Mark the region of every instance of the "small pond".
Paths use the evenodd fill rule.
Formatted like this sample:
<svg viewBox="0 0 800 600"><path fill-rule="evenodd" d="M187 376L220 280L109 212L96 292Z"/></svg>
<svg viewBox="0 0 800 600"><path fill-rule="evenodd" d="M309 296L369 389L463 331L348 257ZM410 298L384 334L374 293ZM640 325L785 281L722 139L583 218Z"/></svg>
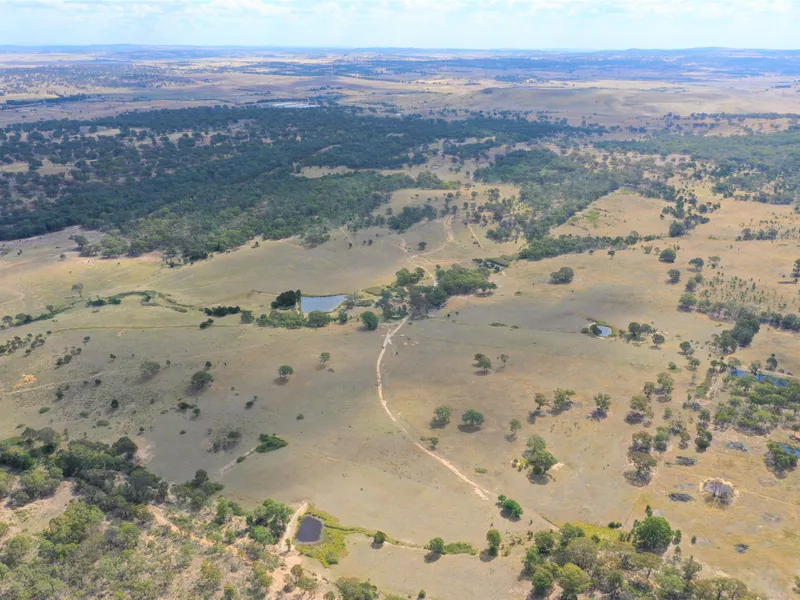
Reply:
<svg viewBox="0 0 800 600"><path fill-rule="evenodd" d="M323 522L313 517L307 516L301 522L296 535L296 542L303 544L313 544L319 542L322 537Z"/></svg>
<svg viewBox="0 0 800 600"><path fill-rule="evenodd" d="M754 377L760 382L769 382L778 387L785 387L789 385L789 380L770 375L760 373ZM751 372L740 369L731 370L731 374L737 377L741 377Z"/></svg>
<svg viewBox="0 0 800 600"><path fill-rule="evenodd" d="M301 296L301 311L304 313L308 313L316 310L328 313L333 311L341 305L346 299L348 295L340 294L341 295L325 296Z"/></svg>
<svg viewBox="0 0 800 600"><path fill-rule="evenodd" d="M792 453L799 457L800 457L800 447L793 447L787 444L785 444L779 443L781 444L777 444L786 451L790 453Z"/></svg>
<svg viewBox="0 0 800 600"><path fill-rule="evenodd" d="M613 334L613 330L609 327L604 325L596 324L596 323L592 325L597 329L599 329L598 337L609 337Z"/></svg>

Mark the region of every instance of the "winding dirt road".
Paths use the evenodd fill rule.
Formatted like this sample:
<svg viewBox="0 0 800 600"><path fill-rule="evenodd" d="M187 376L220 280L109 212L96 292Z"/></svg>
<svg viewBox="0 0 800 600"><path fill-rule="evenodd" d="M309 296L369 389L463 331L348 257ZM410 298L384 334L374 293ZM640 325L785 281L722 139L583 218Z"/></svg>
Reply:
<svg viewBox="0 0 800 600"><path fill-rule="evenodd" d="M452 472L458 478L472 487L475 494L484 500L489 500L487 492L481 488L478 484L467 477L456 468L452 463L438 455L413 439L407 430L390 410L384 397L381 370L381 364L387 348L392 343L391 340L395 333L399 331L407 321L409 317L405 317L395 328L391 329L387 332L380 352L377 359L376 366L377 390L379 399L382 406L387 415L391 420L406 436L413 445L423 452L437 461Z"/></svg>

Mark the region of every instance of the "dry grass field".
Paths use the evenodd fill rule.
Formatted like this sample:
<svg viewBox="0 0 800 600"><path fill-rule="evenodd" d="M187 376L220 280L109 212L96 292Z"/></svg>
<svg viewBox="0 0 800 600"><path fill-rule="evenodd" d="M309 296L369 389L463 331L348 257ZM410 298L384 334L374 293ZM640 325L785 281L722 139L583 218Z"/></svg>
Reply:
<svg viewBox="0 0 800 600"><path fill-rule="evenodd" d="M499 288L489 297L459 297L428 319L409 321L394 335L382 361L383 394L400 427L382 410L376 390L376 362L390 324L368 333L356 321L319 330L270 329L240 324L237 315L220 318L207 330L198 329L204 305L238 304L259 314L281 290L298 288L313 294L349 293L390 282L398 269L418 265L427 268L512 252L516 246L488 241L480 224L467 228L459 218L422 223L403 233L335 231L330 241L310 251L292 240L247 247L173 270L153 256L107 260L78 258L66 232L11 244L0 262L0 313L39 312L47 305L75 304L51 321L37 322L5 335L49 333L46 344L25 357L19 353L0 359L4 437L23 424L111 441L126 433L137 442L152 469L170 480L181 482L203 467L226 485L228 496L251 507L267 496L294 504L306 500L347 524L379 529L416 547L435 536L483 545L483 532L493 525L509 536L569 521L600 525L617 520L629 527L648 505L684 532L684 550L709 565L706 576L718 571L743 579L772 598L783 599L800 564L800 485L795 474L779 480L764 467L764 440L730 432L716 433L711 450L679 449L675 440L661 456L651 484L634 488L624 480L631 434L643 427L625 423L628 399L673 362L683 365L678 342L692 339L705 370L709 357L705 345L722 325L702 315L675 310L681 287L666 283L667 266L639 246L610 256L603 252L569 255L533 263L518 262L493 277ZM510 598L523 598L526 584L518 580L520 549L486 564L479 557L449 556L425 565L421 548L388 547L378 553L359 536L348 538L349 555L325 577L367 573L379 587L406 595L424 587L437 598L462 598L468 589ZM709 222L680 240L676 266L688 277L688 259L718 255L725 277L753 278L759 290L779 295L789 307L798 305L797 287L778 284L798 253L798 240L736 242L743 226L769 219L796 228L800 218L788 208L724 200ZM602 235L666 232L659 201L619 192L602 199L555 232ZM526 512L521 522L508 521L453 473L414 445L418 438L434 434L428 424L435 406L450 405L456 417L451 425L434 433L441 438L436 453L492 497L502 493L519 500ZM736 355L745 363L776 354L782 368L800 374L796 334L764 327L751 346ZM510 465L532 433L543 436L560 463L547 481L533 482ZM580 333L594 319L625 329L630 320L651 324L668 339L661 348ZM544 413L530 419L534 394L562 387L576 391L574 408L560 414ZM680 415L682 399L694 388L695 374L679 365L671 403L655 403L652 431L664 422L665 407ZM731 481L740 494L732 507L715 507L705 503L699 486L710 476ZM85 298L149 289L166 295L145 303L140 296L125 296L121 305L89 309L70 288L79 281ZM282 451L235 460L256 445L259 433L275 433L290 442ZM239 445L230 452L209 452L213 431L232 427L243 432ZM397 192L389 205L395 210L429 197L438 206L442 191ZM189 377L209 360L215 382L199 394L188 389ZM476 432L460 431L455 422L470 407L483 412L487 423ZM613 404L607 419L591 419L595 393L610 393ZM548 275L564 265L577 274L570 286L551 286ZM479 351L491 357L499 367L487 375L477 373L471 359ZM171 363L152 378L142 378L138 367L144 358ZM70 364L56 368L55 359L73 346L83 350ZM285 384L275 378L280 364L291 364L296 372ZM683 504L668 499L671 492L689 493L697 500ZM522 431L510 438L507 424L515 417L523 422ZM201 408L198 417L176 407L181 400ZM331 351L330 371L319 367L318 355ZM727 449L726 441L745 441L748 452ZM676 456L697 458L695 467L678 466ZM744 555L736 551L737 543L750 546ZM420 240L428 242L425 253L416 249ZM501 368L499 354L511 357ZM722 391L709 405L726 398Z"/></svg>

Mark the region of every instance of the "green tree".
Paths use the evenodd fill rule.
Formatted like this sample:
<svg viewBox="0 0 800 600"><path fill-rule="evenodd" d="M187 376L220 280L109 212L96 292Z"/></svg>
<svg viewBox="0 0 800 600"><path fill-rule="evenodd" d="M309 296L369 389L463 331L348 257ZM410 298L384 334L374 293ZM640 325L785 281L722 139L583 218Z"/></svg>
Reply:
<svg viewBox="0 0 800 600"><path fill-rule="evenodd" d="M572 404L572 398L575 394L574 390L557 388L554 393L553 409L558 412L564 411L570 408Z"/></svg>
<svg viewBox="0 0 800 600"><path fill-rule="evenodd" d="M544 562L536 544L527 549L524 562L524 568L526 573L533 575L537 566Z"/></svg>
<svg viewBox="0 0 800 600"><path fill-rule="evenodd" d="M641 551L654 552L659 553L665 551L669 546L673 537L673 531L669 523L665 518L657 516L648 516L633 530L633 540L637 547Z"/></svg>
<svg viewBox="0 0 800 600"><path fill-rule="evenodd" d="M611 406L611 399L610 395L603 393L599 393L594 397L594 401L596 406L596 412L602 416L606 416Z"/></svg>
<svg viewBox="0 0 800 600"><path fill-rule="evenodd" d="M572 268L568 267L562 267L557 271L550 273L550 282L553 284L566 284L571 283L574 277L574 272Z"/></svg>
<svg viewBox="0 0 800 600"><path fill-rule="evenodd" d="M798 449L788 444L782 444L774 442L768 442L767 445L769 455L767 460L779 471L784 471L796 468L798 461Z"/></svg>
<svg viewBox="0 0 800 600"><path fill-rule="evenodd" d="M143 377L147 378L151 378L155 376L160 370L161 366L158 362L150 360L146 360L141 363L140 367L140 371Z"/></svg>
<svg viewBox="0 0 800 600"><path fill-rule="evenodd" d="M331 359L331 354L328 352L322 352L320 355L319 360L322 365L326 365Z"/></svg>
<svg viewBox="0 0 800 600"><path fill-rule="evenodd" d="M545 406L549 405L549 401L546 395L540 392L537 392L534 397L534 401L537 407L537 412L541 412Z"/></svg>
<svg viewBox="0 0 800 600"><path fill-rule="evenodd" d="M686 356L690 356L692 355L694 351L689 341L682 341L679 345L679 347L682 353Z"/></svg>
<svg viewBox="0 0 800 600"><path fill-rule="evenodd" d="M588 590L591 583L591 577L575 564L568 563L558 571L557 581L563 592L561 597L565 600L573 600L577 599L578 595Z"/></svg>
<svg viewBox="0 0 800 600"><path fill-rule="evenodd" d="M463 413L462 418L462 422L466 425L473 428L479 427L484 424L485 419L483 415L479 412L473 409L470 409Z"/></svg>
<svg viewBox="0 0 800 600"><path fill-rule="evenodd" d="M486 533L487 547L487 553L492 556L497 556L499 549L502 539L500 532L496 529L491 529Z"/></svg>
<svg viewBox="0 0 800 600"><path fill-rule="evenodd" d="M452 408L448 406L441 406L434 409L434 416L431 421L431 427L444 427L450 423L452 414Z"/></svg>
<svg viewBox="0 0 800 600"><path fill-rule="evenodd" d="M676 269L670 269L668 272L669 281L671 284L675 284L679 282L681 277L681 273L680 270Z"/></svg>
<svg viewBox="0 0 800 600"><path fill-rule="evenodd" d="M215 590L220 587L223 577L221 570L214 564L208 561L204 561L200 567L200 581L203 588L210 590Z"/></svg>
<svg viewBox="0 0 800 600"><path fill-rule="evenodd" d="M376 531L373 537L373 544L379 547L383 545L387 540L387 536L384 532L380 531Z"/></svg>
<svg viewBox="0 0 800 600"><path fill-rule="evenodd" d="M550 554L554 549L556 541L555 536L551 530L540 530L535 533L534 540L537 548L540 554L545 556Z"/></svg>
<svg viewBox="0 0 800 600"><path fill-rule="evenodd" d="M513 517L519 519L522 515L524 511L517 501L510 498L506 498L502 504L502 509Z"/></svg>
<svg viewBox="0 0 800 600"><path fill-rule="evenodd" d="M661 334L657 333L652 335L653 344L657 347L658 347L665 343L665 338L666 337Z"/></svg>
<svg viewBox="0 0 800 600"><path fill-rule="evenodd" d="M550 571L544 568L537 568L534 572L531 580L534 594L541 596L548 596L553 587L554 579Z"/></svg>
<svg viewBox="0 0 800 600"><path fill-rule="evenodd" d="M199 390L205 387L213 381L213 376L209 372L205 371L198 371L193 374L191 379L191 383L192 387Z"/></svg>
<svg viewBox="0 0 800 600"><path fill-rule="evenodd" d="M309 313L307 319L307 323L309 327L316 328L321 328L326 326L330 323L331 319L327 313L318 310L314 310Z"/></svg>
<svg viewBox="0 0 800 600"><path fill-rule="evenodd" d="M492 363L490 359L485 355L481 355L476 361L476 365L482 372L487 373L492 369Z"/></svg>
<svg viewBox="0 0 800 600"><path fill-rule="evenodd" d="M280 379L286 381L294 373L293 368L289 365L282 365L278 368L278 372Z"/></svg>
<svg viewBox="0 0 800 600"><path fill-rule="evenodd" d="M362 322L367 329L368 330L372 331L377 329L379 323L379 319L375 313L371 311L365 311L361 316Z"/></svg>
<svg viewBox="0 0 800 600"><path fill-rule="evenodd" d="M425 547L427 549L431 552L435 554L442 554L444 550L444 546L445 544L442 538L437 537L432 539L431 539Z"/></svg>
<svg viewBox="0 0 800 600"><path fill-rule="evenodd" d="M701 271L705 263L703 259L699 257L698 257L690 260L689 259L689 264L694 267L697 271Z"/></svg>
<svg viewBox="0 0 800 600"><path fill-rule="evenodd" d="M512 436L516 437L516 435L517 431L521 429L522 425L521 421L515 418L510 421L509 425L510 431Z"/></svg>
<svg viewBox="0 0 800 600"><path fill-rule="evenodd" d="M660 261L666 263L674 263L677 257L677 254L673 248L667 248L660 253L659 258Z"/></svg>

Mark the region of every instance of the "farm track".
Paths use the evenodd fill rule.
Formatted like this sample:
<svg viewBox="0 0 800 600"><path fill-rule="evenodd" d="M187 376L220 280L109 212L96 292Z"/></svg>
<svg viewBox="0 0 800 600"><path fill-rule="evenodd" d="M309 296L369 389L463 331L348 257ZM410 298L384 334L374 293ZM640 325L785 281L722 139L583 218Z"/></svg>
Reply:
<svg viewBox="0 0 800 600"><path fill-rule="evenodd" d="M388 331L384 339L376 364L377 387L378 397L381 404L387 415L391 420L408 438L414 446L443 465L462 481L473 487L474 493L484 500L490 499L486 491L478 484L468 478L462 473L449 461L443 458L426 448L421 444L412 439L409 433L390 410L383 394L383 388L381 370L381 364L387 348L391 343L392 336L399 331L407 321L409 317L405 317L395 328Z"/></svg>

